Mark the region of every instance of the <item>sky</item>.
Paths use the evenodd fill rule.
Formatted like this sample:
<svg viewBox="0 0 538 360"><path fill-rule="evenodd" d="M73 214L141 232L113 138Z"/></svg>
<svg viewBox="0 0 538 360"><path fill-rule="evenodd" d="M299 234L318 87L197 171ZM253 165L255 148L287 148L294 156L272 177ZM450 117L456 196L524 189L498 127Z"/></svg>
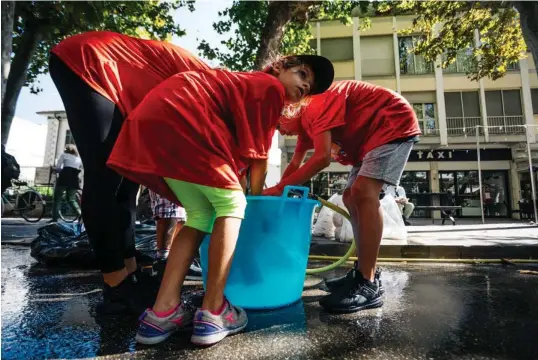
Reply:
<svg viewBox="0 0 538 360"><path fill-rule="evenodd" d="M204 39L214 46L218 46L220 41L228 37L220 35L213 29L212 24L219 20L218 12L223 10L232 4L232 0L198 0L195 5L196 9L192 14L187 8L178 9L174 17L175 22L181 26L187 33L184 37L174 37L171 42L180 46L199 56L197 48L200 39ZM41 115L37 115L35 112L49 110L63 110L64 106L53 82L48 74L39 77L40 87L44 90L37 95L31 94L26 86L22 90L18 102L15 116L35 123L42 124L46 123L46 118ZM215 62L210 65L217 65Z"/></svg>

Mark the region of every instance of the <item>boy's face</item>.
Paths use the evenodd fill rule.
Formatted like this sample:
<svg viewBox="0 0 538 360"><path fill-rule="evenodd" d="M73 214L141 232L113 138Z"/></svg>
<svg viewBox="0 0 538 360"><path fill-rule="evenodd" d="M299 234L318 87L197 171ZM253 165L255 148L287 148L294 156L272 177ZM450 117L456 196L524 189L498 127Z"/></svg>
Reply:
<svg viewBox="0 0 538 360"><path fill-rule="evenodd" d="M295 119L291 120L281 117L277 128L279 132L283 135L298 135L300 132L302 128L301 122L300 118Z"/></svg>
<svg viewBox="0 0 538 360"><path fill-rule="evenodd" d="M314 74L311 67L308 65L302 65L296 66L286 69L280 63L275 65L274 70L278 79L279 79L284 86L286 90L287 99L292 102L296 102L300 100L305 96L309 94L314 84Z"/></svg>

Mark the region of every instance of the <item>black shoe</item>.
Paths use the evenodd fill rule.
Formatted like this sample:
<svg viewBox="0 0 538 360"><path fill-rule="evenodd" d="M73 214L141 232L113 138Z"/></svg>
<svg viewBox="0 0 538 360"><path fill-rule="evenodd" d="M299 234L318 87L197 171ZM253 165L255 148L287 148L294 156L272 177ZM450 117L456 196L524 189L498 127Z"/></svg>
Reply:
<svg viewBox="0 0 538 360"><path fill-rule="evenodd" d="M405 216L402 216L403 221L406 226L410 226L411 224Z"/></svg>
<svg viewBox="0 0 538 360"><path fill-rule="evenodd" d="M196 258L191 264L185 279L192 281L202 281L202 270ZM156 260L153 265L154 274L156 274L162 277L164 273L166 266L167 260L166 258L162 258Z"/></svg>
<svg viewBox="0 0 538 360"><path fill-rule="evenodd" d="M325 282L319 287L323 290L329 292L333 292L345 284L348 279L353 279L355 272L359 272L355 269L358 267L357 261L354 261L354 266L345 276L337 278L325 280ZM379 291L382 296L385 291L380 278L381 274L381 270L377 267L374 276L375 280L379 285Z"/></svg>
<svg viewBox="0 0 538 360"><path fill-rule="evenodd" d="M349 277L345 284L331 294L326 296L320 300L320 304L326 311L334 313L350 313L362 310L380 307L383 303L379 288L377 281L372 282L363 278L362 274L358 271L354 271L353 277Z"/></svg>
<svg viewBox="0 0 538 360"><path fill-rule="evenodd" d="M192 264L191 264L187 274L186 276L186 280L197 281L202 281L202 270L200 266L198 260L194 259Z"/></svg>
<svg viewBox="0 0 538 360"><path fill-rule="evenodd" d="M114 287L104 284L103 295L103 301L97 304L96 311L99 315L123 315L130 314L139 315L147 308L139 298L141 292L137 290L137 284L133 282L133 276L129 275L118 285Z"/></svg>

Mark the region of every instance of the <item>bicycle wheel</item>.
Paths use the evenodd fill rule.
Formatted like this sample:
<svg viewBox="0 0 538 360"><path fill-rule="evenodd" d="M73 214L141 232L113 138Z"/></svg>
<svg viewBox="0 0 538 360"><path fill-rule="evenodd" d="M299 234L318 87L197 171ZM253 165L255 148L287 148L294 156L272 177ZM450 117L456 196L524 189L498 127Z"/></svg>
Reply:
<svg viewBox="0 0 538 360"><path fill-rule="evenodd" d="M71 223L79 219L80 216L76 210L71 206L67 200L67 197L64 195L61 200L60 209L59 207L60 217L61 219L68 223ZM75 195L76 200L80 209L81 201L81 196L80 192L77 191Z"/></svg>
<svg viewBox="0 0 538 360"><path fill-rule="evenodd" d="M17 210L23 218L27 221L32 223L37 222L42 219L45 212L45 202L37 191L29 190L20 195L18 201L17 206Z"/></svg>

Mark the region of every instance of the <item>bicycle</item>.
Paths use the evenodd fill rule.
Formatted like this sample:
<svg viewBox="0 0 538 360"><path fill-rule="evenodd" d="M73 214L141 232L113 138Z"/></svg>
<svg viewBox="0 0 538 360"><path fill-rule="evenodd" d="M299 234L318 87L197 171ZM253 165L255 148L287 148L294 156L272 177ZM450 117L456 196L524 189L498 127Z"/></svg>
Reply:
<svg viewBox="0 0 538 360"><path fill-rule="evenodd" d="M62 196L59 211L60 218L65 222L70 223L81 220L81 216L71 205L67 200L67 195L65 192ZM81 194L82 194L81 190L77 190L75 197L80 209L81 203Z"/></svg>
<svg viewBox="0 0 538 360"><path fill-rule="evenodd" d="M7 193L9 190L2 194L2 216L6 205L10 205L13 212L18 214L28 222L33 223L37 222L43 218L45 212L46 204L40 193L30 186L25 181L13 180L12 179L11 184L16 187L10 189L14 193L8 197ZM22 192L21 187L28 189Z"/></svg>

